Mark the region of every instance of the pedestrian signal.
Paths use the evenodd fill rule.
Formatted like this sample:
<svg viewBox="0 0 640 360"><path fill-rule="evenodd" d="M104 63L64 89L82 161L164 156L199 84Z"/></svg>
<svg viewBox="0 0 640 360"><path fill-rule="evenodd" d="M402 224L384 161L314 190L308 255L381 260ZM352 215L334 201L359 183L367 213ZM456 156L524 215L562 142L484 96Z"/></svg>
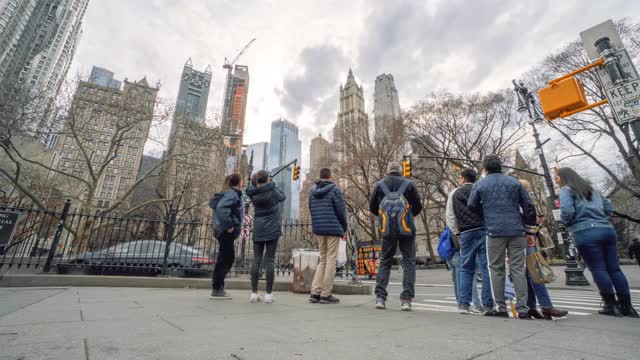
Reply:
<svg viewBox="0 0 640 360"><path fill-rule="evenodd" d="M403 166L403 176L408 178L412 176L411 160L404 160L402 164Z"/></svg>
<svg viewBox="0 0 640 360"><path fill-rule="evenodd" d="M295 163L293 169L293 180L296 181L299 179L299 166Z"/></svg>

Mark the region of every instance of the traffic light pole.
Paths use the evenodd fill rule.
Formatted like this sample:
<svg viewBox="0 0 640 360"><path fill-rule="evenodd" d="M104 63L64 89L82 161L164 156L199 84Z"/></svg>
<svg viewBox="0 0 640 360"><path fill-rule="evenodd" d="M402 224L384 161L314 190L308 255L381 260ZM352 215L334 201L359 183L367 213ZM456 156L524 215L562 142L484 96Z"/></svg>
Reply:
<svg viewBox="0 0 640 360"><path fill-rule="evenodd" d="M585 277L582 269L578 264L576 260L575 247L568 232L560 220L559 215L559 209L556 209L555 202L556 197L554 184L550 172L543 150L543 146L548 140L544 142L540 142L540 135L537 130L535 123L540 117L535 106L535 100L529 90L521 84L517 84L514 79L514 90L518 97L519 106L518 111L522 112L526 111L530 120L536 145L535 151L539 158L543 171L543 175L548 193L546 200L547 208L553 216L552 229L553 236L558 240L566 264L565 271L566 285L587 286L590 284Z"/></svg>

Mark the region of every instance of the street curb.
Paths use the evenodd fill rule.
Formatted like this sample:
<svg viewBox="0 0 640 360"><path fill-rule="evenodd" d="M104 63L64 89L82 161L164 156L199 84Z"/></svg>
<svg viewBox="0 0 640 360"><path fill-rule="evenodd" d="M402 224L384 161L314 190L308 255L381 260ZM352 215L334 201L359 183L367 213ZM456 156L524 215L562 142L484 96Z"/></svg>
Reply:
<svg viewBox="0 0 640 360"><path fill-rule="evenodd" d="M151 277L117 276L83 275L61 275L5 274L0 279L0 287L66 287L70 286L77 287L127 287L150 288L186 288L211 289L211 280L199 278ZM372 285L355 285L336 282L334 286L334 293L340 295L372 295ZM225 279L225 290L251 290L250 280L231 279ZM291 291L292 282L281 282L275 281L273 291ZM260 284L260 289L264 291L264 280Z"/></svg>

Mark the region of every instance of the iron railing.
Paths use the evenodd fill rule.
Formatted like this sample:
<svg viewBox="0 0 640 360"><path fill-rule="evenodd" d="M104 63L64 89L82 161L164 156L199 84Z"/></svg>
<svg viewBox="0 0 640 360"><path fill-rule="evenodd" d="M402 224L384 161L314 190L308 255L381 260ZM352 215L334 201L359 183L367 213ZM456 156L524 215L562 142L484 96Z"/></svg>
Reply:
<svg viewBox="0 0 640 360"><path fill-rule="evenodd" d="M0 248L0 269L16 268L42 272L57 271L61 273L77 272L107 274L113 272L134 272L139 273L185 275L210 274L217 256L218 243L213 236L213 224L206 222L188 221L177 218L175 211L171 211L165 218L160 220L137 217L124 217L93 214L69 208L71 204L67 202L62 209L44 209L0 206L0 211L11 211L20 213L11 242ZM291 249L316 247L309 221L285 221L282 225L282 235L278 243L276 265L278 272L290 272ZM236 258L234 270L241 273L249 272L253 259L252 224L242 224L242 237L236 241Z"/></svg>

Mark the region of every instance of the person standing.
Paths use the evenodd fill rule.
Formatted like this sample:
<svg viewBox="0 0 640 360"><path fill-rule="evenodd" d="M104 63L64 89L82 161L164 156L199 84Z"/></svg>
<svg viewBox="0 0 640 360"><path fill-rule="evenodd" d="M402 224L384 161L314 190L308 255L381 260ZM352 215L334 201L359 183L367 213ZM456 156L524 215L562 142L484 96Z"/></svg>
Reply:
<svg viewBox="0 0 640 360"><path fill-rule="evenodd" d="M628 252L629 250L629 256L630 260L635 258L639 266L640 266L640 243L638 239L634 239L633 238L632 243L629 247Z"/></svg>
<svg viewBox="0 0 640 360"><path fill-rule="evenodd" d="M598 288L604 304L603 309L599 313L605 315L620 317L620 316L639 317L631 302L630 291L627 279L620 267L617 252L617 235L609 219L614 210L611 203L587 181L570 168L560 168L556 174L555 179L560 187L560 200L561 220L572 232L578 250L592 274L594 281Z"/></svg>
<svg viewBox="0 0 640 360"><path fill-rule="evenodd" d="M373 215L378 216L380 232L382 233L382 244L380 264L376 279L376 309L386 309L387 288L392 264L396 249L399 247L403 257L403 290L400 296L402 311L411 311L411 303L415 294L416 260L415 227L413 218L421 212L422 206L419 194L414 183L401 175L402 167L398 162L391 162L387 168L387 175L381 180L376 183L372 192L369 203L369 209Z"/></svg>
<svg viewBox="0 0 640 360"><path fill-rule="evenodd" d="M276 187L276 183L271 180L268 172L264 170L260 170L255 174L251 186L247 188L246 192L249 197L254 208L253 237L253 243L254 257L251 272L251 279L252 293L250 297L250 302L257 302L262 300L258 292L258 283L261 265L264 257L266 266L266 286L264 300L265 303L271 303L275 300L272 293L275 273L274 263L278 241L282 233L281 222L281 203L287 198L282 191Z"/></svg>
<svg viewBox="0 0 640 360"><path fill-rule="evenodd" d="M339 303L339 299L332 294L336 271L336 261L339 243L347 229L347 221L346 208L342 192L332 180L330 168L321 168L320 173L320 180L315 183L311 190L309 197L309 207L311 215L313 233L320 250L320 260L314 276L309 302L313 303L332 304Z"/></svg>
<svg viewBox="0 0 640 360"><path fill-rule="evenodd" d="M458 305L460 314L467 314L474 310L492 309L494 305L490 281L484 281L482 287L482 306L476 303L476 309L471 309L472 294L477 291L476 278L476 270L478 266L484 279L489 279L486 252L486 235L483 216L481 211L473 211L467 206L470 194L477 177L477 172L473 169L469 168L463 170L460 175L459 182L461 186L453 190L449 195L446 207L446 223L460 239L460 264L458 280L458 291L459 297Z"/></svg>
<svg viewBox="0 0 640 360"><path fill-rule="evenodd" d="M217 240L219 244L218 254L212 277L212 291L210 299L232 299L224 290L224 281L226 276L232 267L235 259L235 253L234 242L240 234L243 210L242 193L239 189L242 185L242 178L238 173L234 173L226 177L222 191L213 195L209 202L209 206L213 209L213 224L214 236Z"/></svg>
<svg viewBox="0 0 640 360"><path fill-rule="evenodd" d="M526 228L536 226L536 218L535 209L529 195L520 182L514 178L502 173L502 161L497 155L488 155L483 160L483 165L486 177L474 184L469 196L468 207L478 214L482 213L487 234L486 243L486 249L489 266L489 274L494 302L498 307L486 312L485 316L504 317L509 317L504 295L505 279L505 254L508 255L511 273L516 293L516 307L519 319L531 319L526 302L528 295L525 262L525 250L528 243L536 244L532 233L528 233Z"/></svg>
<svg viewBox="0 0 640 360"><path fill-rule="evenodd" d="M567 315L568 311L559 309L554 307L547 289L544 284L536 284L533 280L528 269L526 272L528 291L527 305L529 308L529 315L536 319L542 319L551 320L554 318L560 318ZM528 246L527 252L535 253L538 249L538 241L540 238L540 232L545 219L542 213L536 210L536 221L537 225L535 233L536 243L532 246ZM525 189L531 196L532 190L531 184L525 179L519 179L520 183L524 186ZM542 313L539 312L537 308L537 303L539 303L542 309Z"/></svg>

